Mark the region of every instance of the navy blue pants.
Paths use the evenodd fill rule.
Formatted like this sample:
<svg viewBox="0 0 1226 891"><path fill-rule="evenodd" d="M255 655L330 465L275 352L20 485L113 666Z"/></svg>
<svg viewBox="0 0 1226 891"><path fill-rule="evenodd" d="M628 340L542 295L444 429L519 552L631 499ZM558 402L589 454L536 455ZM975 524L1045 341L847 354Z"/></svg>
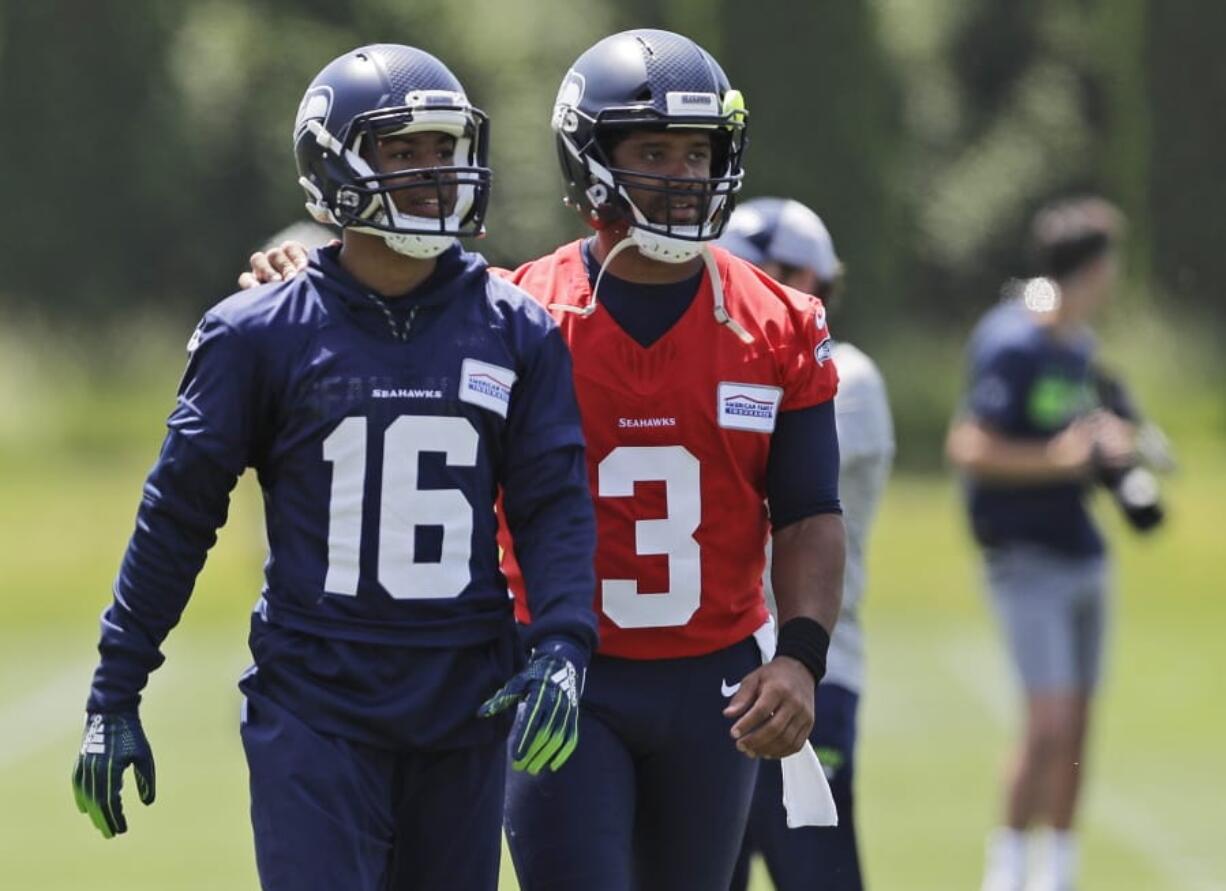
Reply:
<svg viewBox="0 0 1226 891"><path fill-rule="evenodd" d="M761 664L757 645L750 639L727 649L699 657L671 660L629 660L596 656L589 667L575 754L557 773L543 772L535 777L513 771L508 780L506 830L522 891L710 891L728 887L748 816L758 764L737 751L729 734L731 722L721 714L728 701L721 694L722 683L733 684Z"/></svg>
<svg viewBox="0 0 1226 891"><path fill-rule="evenodd" d="M489 743L451 750L395 752L315 731L287 710L245 682L246 705L241 734L250 770L251 812L261 886L267 891L491 891L497 888L500 857L500 834L505 786L505 741L500 737Z"/></svg>
<svg viewBox="0 0 1226 891"><path fill-rule="evenodd" d="M760 770L748 827L731 887L732 891L745 891L748 885L750 859L755 852L761 853L777 891L859 891L863 888L854 824L853 801L854 752L858 694L834 684L820 684L817 691L815 724L810 739L826 771L839 815L839 826L827 828L808 827L788 829L782 802L781 772L778 762L764 761Z"/></svg>

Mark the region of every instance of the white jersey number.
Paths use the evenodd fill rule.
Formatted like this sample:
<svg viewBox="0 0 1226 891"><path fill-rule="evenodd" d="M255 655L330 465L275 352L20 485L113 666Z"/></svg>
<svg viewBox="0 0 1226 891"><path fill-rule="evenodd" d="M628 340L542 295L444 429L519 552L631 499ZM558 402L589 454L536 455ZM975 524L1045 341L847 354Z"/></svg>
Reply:
<svg viewBox="0 0 1226 891"><path fill-rule="evenodd" d="M419 457L422 451L443 452L447 465L470 467L476 464L479 439L476 429L465 418L405 415L396 419L385 431L378 550L378 581L394 599L424 599L457 597L468 584L473 521L472 508L462 492L455 489L420 489L418 477ZM366 471L367 419L352 416L342 421L323 443L323 458L334 465L329 509L328 568L324 588L327 593L356 596L358 587L360 543ZM441 560L428 563L415 562L415 528L424 525L443 526Z"/></svg>
<svg viewBox="0 0 1226 891"><path fill-rule="evenodd" d="M671 627L685 625L699 608L701 592L700 548L694 535L701 521L700 465L698 460L682 446L617 447L598 465L598 496L603 497L633 497L635 483L661 481L665 484L667 516L657 519L640 520L635 523L636 553L640 555L667 555L670 588L663 593L641 594L636 579L604 579L601 588L604 613L619 626L625 628Z"/></svg>

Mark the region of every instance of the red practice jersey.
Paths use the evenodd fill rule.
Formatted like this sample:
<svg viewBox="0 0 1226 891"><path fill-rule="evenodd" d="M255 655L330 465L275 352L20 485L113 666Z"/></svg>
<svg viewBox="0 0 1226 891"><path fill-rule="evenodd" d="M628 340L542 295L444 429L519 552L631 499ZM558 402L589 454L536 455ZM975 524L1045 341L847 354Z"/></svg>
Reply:
<svg viewBox="0 0 1226 891"><path fill-rule="evenodd" d="M601 654L638 659L661 659L700 655L724 648L749 637L768 617L761 586L769 527L764 491L771 436L779 412L809 407L833 398L837 385L823 306L818 299L782 286L751 265L718 248L713 249L724 287L726 309L754 338L749 345L714 318L711 282L706 274L690 308L659 340L643 348L602 308L585 318L550 305L585 306L592 300L588 274L577 240L513 272L512 280L550 309L571 349L597 519L596 594ZM521 622L529 619L517 566L508 558L506 567Z"/></svg>

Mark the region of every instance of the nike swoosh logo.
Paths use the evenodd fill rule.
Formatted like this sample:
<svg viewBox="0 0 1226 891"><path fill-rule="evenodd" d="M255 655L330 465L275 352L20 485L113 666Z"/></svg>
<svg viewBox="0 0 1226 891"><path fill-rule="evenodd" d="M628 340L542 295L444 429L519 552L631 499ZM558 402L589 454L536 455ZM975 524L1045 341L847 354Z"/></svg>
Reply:
<svg viewBox="0 0 1226 891"><path fill-rule="evenodd" d="M730 685L725 680L721 679L721 693L723 697L727 698L731 697L737 693L741 686L740 682Z"/></svg>

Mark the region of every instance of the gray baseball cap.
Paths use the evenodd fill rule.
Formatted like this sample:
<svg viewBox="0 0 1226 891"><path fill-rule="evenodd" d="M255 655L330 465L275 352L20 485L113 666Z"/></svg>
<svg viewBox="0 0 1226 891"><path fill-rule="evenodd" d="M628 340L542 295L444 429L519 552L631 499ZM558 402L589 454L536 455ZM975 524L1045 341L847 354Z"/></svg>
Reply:
<svg viewBox="0 0 1226 891"><path fill-rule="evenodd" d="M723 235L716 244L756 265L771 262L813 270L820 280L827 282L837 279L843 267L835 252L830 234L821 219L805 205L795 200L772 197L755 198L738 206L732 215Z"/></svg>

